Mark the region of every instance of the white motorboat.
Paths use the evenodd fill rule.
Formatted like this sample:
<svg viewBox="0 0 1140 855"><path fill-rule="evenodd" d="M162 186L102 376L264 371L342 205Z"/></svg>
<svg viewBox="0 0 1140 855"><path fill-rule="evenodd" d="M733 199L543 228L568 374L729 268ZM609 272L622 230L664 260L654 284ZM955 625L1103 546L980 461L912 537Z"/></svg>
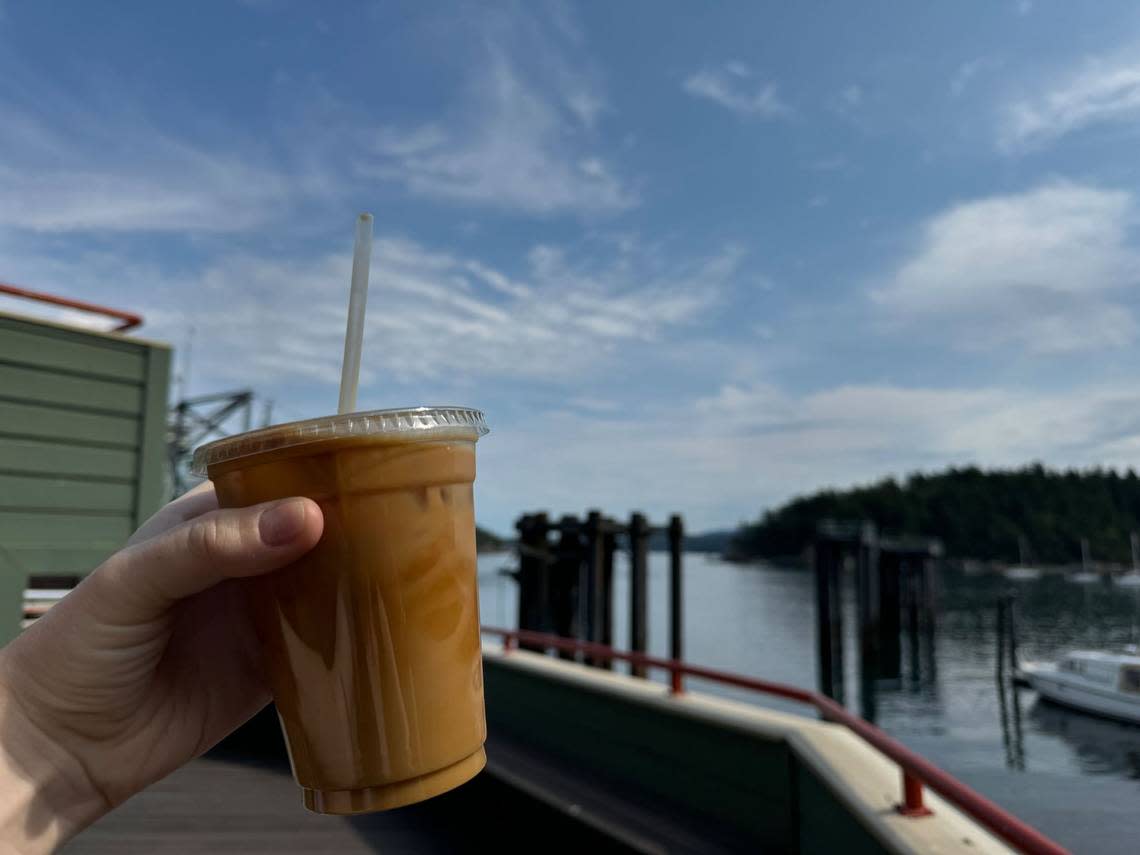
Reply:
<svg viewBox="0 0 1140 855"><path fill-rule="evenodd" d="M1056 664L1040 663L1025 663L1020 670L1032 687L1045 699L1089 713L1140 725L1140 656L1133 647L1126 652L1114 653L1098 651L1073 651L1062 657Z"/></svg>

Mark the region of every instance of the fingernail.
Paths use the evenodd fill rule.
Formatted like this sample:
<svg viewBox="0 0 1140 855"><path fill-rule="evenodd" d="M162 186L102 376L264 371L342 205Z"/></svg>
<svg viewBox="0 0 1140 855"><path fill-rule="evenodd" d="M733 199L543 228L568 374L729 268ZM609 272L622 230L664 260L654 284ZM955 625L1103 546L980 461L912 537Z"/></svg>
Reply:
<svg viewBox="0 0 1140 855"><path fill-rule="evenodd" d="M306 514L306 502L302 499L288 499L273 505L262 513L259 520L259 534L264 544L271 546L279 546L287 544L297 538L304 526Z"/></svg>

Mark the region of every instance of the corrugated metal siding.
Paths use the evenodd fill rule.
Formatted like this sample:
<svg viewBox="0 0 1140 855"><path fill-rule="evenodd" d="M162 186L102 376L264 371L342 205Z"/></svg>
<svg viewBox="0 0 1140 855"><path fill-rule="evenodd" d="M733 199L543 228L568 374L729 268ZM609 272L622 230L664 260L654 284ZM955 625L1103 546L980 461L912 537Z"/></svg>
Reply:
<svg viewBox="0 0 1140 855"><path fill-rule="evenodd" d="M0 314L0 575L6 583L18 579L21 590L29 574L85 574L122 543L133 529L160 505L165 493L165 418L170 355L165 345L86 331ZM0 593L0 639L8 633L9 598Z"/></svg>

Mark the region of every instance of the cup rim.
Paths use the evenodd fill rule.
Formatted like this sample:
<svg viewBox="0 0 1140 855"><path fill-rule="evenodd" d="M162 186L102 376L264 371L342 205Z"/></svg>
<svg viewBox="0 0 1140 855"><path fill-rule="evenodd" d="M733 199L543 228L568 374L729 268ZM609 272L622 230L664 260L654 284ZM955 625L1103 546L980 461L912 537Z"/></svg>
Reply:
<svg viewBox="0 0 1140 855"><path fill-rule="evenodd" d="M327 440L371 436L408 441L422 441L434 439L451 439L475 441L489 432L483 412L472 408L456 406L423 406L419 407L383 409L320 417L283 423L216 440L201 446L194 451L190 469L194 475L206 476L210 467L267 451L296 447Z"/></svg>

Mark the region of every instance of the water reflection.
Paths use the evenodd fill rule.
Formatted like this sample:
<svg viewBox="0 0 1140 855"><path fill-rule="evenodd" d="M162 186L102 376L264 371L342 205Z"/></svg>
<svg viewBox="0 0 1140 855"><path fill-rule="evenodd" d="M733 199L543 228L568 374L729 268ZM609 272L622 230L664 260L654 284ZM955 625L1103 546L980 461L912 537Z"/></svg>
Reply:
<svg viewBox="0 0 1140 855"><path fill-rule="evenodd" d="M1072 748L1084 774L1115 774L1134 780L1140 779L1140 727L1088 715L1043 701L1038 700L1029 712L1029 717L1035 729L1044 734L1060 738Z"/></svg>
<svg viewBox="0 0 1140 855"><path fill-rule="evenodd" d="M1022 660L1051 660L1070 648L1114 648L1135 639L1140 592L1097 582L1076 585L1056 576L1015 584L997 575L971 576L943 569L939 578L939 618L931 633L910 634L904 618L896 674L884 667L882 677L860 673L853 583L848 579L843 597L845 678L848 703L874 718L880 727L1000 803L1008 805L1052 834L1066 831L1072 811L1091 810L1101 817L1133 810L1140 780L1140 730L1038 703L1032 690L998 689L996 682L996 605L998 597L1014 589L1017 595L1019 648ZM809 688L817 687L814 583L811 573L776 567L728 565L708 556L686 555L685 656L695 663ZM481 606L484 623L513 626L517 615L517 590L513 580L495 573L511 559L507 556L480 557ZM649 588L649 650L656 655L668 654L668 564L666 555L651 554ZM621 648L628 644L628 564L620 555L615 571L615 641ZM694 681L691 688L803 713L803 707L773 701L745 690Z"/></svg>
<svg viewBox="0 0 1140 855"><path fill-rule="evenodd" d="M1025 756L1020 695L1019 689L1000 677L996 682L1000 721L1006 766L1017 771L1025 771Z"/></svg>

